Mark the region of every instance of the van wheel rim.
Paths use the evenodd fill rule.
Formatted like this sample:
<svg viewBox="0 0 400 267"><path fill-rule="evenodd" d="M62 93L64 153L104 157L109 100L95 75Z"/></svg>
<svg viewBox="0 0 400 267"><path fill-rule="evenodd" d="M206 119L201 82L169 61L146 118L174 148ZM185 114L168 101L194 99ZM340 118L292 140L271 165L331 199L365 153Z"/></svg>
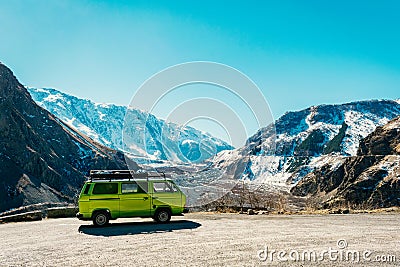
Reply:
<svg viewBox="0 0 400 267"><path fill-rule="evenodd" d="M106 221L106 216L104 214L100 214L96 216L96 223L99 225L104 225Z"/></svg>
<svg viewBox="0 0 400 267"><path fill-rule="evenodd" d="M160 212L158 217L160 221L161 221L163 222L168 220L168 213L164 211L162 212Z"/></svg>

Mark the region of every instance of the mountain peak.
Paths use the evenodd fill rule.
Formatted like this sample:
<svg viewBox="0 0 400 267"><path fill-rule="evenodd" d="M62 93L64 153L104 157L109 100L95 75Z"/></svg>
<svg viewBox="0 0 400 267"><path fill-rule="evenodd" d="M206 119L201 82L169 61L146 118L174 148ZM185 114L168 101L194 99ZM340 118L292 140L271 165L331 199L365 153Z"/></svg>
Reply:
<svg viewBox="0 0 400 267"><path fill-rule="evenodd" d="M14 75L10 68L7 67L7 66L0 62L0 75L1 77L0 82L4 82L6 78L7 79L17 81L17 79Z"/></svg>
<svg viewBox="0 0 400 267"><path fill-rule="evenodd" d="M30 95L24 87L24 86L20 84L16 77L11 70L7 66L2 63L0 63L0 102L9 101L16 101L17 99L21 100L27 98L27 99L31 99ZM25 97L20 98L21 94L25 95L23 96Z"/></svg>
<svg viewBox="0 0 400 267"><path fill-rule="evenodd" d="M275 124L277 139L277 154L290 156L300 152L295 149L306 141L302 146L308 147L306 143L314 143L317 141L311 138L313 136L320 140L319 149L312 151L301 149L301 155L306 156L312 155L316 156L323 152L325 146L335 147L334 150L339 152L343 155L356 155L359 140L375 130L376 126L379 126L400 115L400 103L393 100L363 100L340 104L328 104L314 106L298 111L288 112L276 120ZM249 137L249 143L257 139L253 137ZM270 136L267 134L257 134L254 136ZM260 131L269 131L266 127ZM310 136L311 139L306 140Z"/></svg>

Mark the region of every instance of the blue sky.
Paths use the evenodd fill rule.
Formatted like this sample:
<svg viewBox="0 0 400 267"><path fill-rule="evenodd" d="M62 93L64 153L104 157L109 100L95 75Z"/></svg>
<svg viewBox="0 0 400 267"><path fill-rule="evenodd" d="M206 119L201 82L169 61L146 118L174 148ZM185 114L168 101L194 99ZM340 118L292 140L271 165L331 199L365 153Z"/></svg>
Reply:
<svg viewBox="0 0 400 267"><path fill-rule="evenodd" d="M68 93L100 102L108 102L127 105L137 88L153 74L172 65L190 61L214 61L229 65L248 75L261 89L270 105L275 119L285 112L323 103L341 103L355 100L372 99L399 99L400 69L400 1L182 1L61 1L0 0L0 60L11 68L23 84L38 87L53 87Z"/></svg>

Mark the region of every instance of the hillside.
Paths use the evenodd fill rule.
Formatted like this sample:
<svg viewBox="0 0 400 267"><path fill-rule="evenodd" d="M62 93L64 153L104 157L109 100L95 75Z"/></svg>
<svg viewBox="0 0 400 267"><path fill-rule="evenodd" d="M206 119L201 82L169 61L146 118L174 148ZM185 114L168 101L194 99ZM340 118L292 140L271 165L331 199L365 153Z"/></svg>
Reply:
<svg viewBox="0 0 400 267"><path fill-rule="evenodd" d="M352 205L365 205L369 207L373 207L400 206L400 117L394 119L387 124L376 129L376 130L361 141L356 156L345 159L342 163L334 167L329 163L314 171L305 176L291 191L293 194L301 196L309 196L320 199L320 204L326 207L351 204Z"/></svg>
<svg viewBox="0 0 400 267"><path fill-rule="evenodd" d="M71 201L74 196L78 191L90 169L127 168L122 153L105 147L95 142L86 136L77 132L50 113L36 104L27 91L18 81L11 71L4 65L0 63L0 195L0 211L24 205L45 202Z"/></svg>

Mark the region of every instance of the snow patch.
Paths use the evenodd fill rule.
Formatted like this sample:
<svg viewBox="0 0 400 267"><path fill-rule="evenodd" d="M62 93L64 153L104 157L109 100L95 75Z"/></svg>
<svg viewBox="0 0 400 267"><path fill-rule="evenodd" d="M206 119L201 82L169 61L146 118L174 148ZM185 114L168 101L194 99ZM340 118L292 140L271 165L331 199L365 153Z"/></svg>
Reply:
<svg viewBox="0 0 400 267"><path fill-rule="evenodd" d="M184 139L181 143L182 145L186 145L197 144L199 143L193 140L187 139L185 141Z"/></svg>
<svg viewBox="0 0 400 267"><path fill-rule="evenodd" d="M104 120L104 117L107 115L101 112L98 112L100 120Z"/></svg>
<svg viewBox="0 0 400 267"><path fill-rule="evenodd" d="M66 109L64 105L62 103L58 102L57 105L58 106L64 109Z"/></svg>
<svg viewBox="0 0 400 267"><path fill-rule="evenodd" d="M30 88L28 89L32 89L36 91L36 92L50 94L49 90L48 90L41 88Z"/></svg>
<svg viewBox="0 0 400 267"><path fill-rule="evenodd" d="M59 100L62 100L63 98L64 97L60 94L58 93L54 95L51 94L42 100L45 102L55 102Z"/></svg>

